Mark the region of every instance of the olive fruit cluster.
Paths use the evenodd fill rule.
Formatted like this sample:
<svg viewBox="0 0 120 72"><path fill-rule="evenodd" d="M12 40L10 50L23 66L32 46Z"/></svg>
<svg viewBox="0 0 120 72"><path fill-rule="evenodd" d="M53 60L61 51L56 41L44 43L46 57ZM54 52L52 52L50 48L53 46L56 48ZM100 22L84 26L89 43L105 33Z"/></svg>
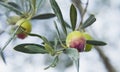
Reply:
<svg viewBox="0 0 120 72"><path fill-rule="evenodd" d="M67 35L66 42L67 47L74 48L76 49L80 52L86 51L90 51L92 47L92 45L86 44L86 40L90 40L93 38L87 33L86 33L78 31L74 31L72 32Z"/></svg>

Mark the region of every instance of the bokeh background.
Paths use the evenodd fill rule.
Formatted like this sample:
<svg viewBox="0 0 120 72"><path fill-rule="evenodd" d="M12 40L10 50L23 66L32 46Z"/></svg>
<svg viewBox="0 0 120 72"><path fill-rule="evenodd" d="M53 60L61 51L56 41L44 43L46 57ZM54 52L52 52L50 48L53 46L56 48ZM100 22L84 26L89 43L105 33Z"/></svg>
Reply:
<svg viewBox="0 0 120 72"><path fill-rule="evenodd" d="M97 20L93 25L88 28L87 27L87 32L89 32L95 39L100 40L107 42L107 45L99 48L94 48L89 52L80 54L80 72L120 72L120 56L119 58L120 50L120 25L120 0L90 0L89 3L88 10L87 8L87 13L85 16L85 18L87 18L89 14L93 14L96 16ZM23 40L17 39L16 39L11 42L4 51L5 57L7 62L6 66L3 62L1 58L0 59L0 72L76 72L76 70L75 66L70 58L64 54L61 55L60 60L57 66L58 67L47 69L49 70L44 70L44 68L48 66L52 61L53 59L52 57L48 55L36 54L27 54L15 51L13 48L15 46L22 43L35 43L40 44L42 41L40 39L32 37L29 37ZM39 20L32 20L33 29L32 32L35 33L42 35L46 37L50 40L53 40L56 35L56 31L53 22L56 18L51 18L53 19ZM10 28L6 21L7 18L6 13L8 11L7 9L0 5L0 48L4 46L5 42L10 38L10 34L9 36L8 32L10 29ZM60 7L62 11L63 16L66 22L70 23L69 12L71 1L69 0L56 0ZM41 6L41 10L40 8L39 13L53 13L53 12L50 5L49 0L44 0L43 4ZM85 6L86 1L87 0L83 0L82 2ZM20 0L12 0L11 1L17 2ZM78 17L78 22L80 21L80 17ZM11 13L11 15L14 15L14 13ZM4 33L3 31L4 29Z"/></svg>

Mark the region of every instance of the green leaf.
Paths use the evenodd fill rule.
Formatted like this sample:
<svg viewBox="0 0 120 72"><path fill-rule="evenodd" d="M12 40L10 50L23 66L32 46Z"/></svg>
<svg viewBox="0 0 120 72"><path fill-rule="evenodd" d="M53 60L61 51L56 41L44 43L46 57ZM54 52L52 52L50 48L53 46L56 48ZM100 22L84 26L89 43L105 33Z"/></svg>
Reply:
<svg viewBox="0 0 120 72"><path fill-rule="evenodd" d="M32 19L47 19L55 17L55 14L49 13L45 14L42 14L32 17Z"/></svg>
<svg viewBox="0 0 120 72"><path fill-rule="evenodd" d="M86 28L91 25L96 21L96 19L94 15L90 15L90 16L84 23L81 28L83 29Z"/></svg>
<svg viewBox="0 0 120 72"><path fill-rule="evenodd" d="M0 0L0 2L5 2L7 0Z"/></svg>
<svg viewBox="0 0 120 72"><path fill-rule="evenodd" d="M52 45L54 45L54 41L50 41L48 42ZM65 43L65 41L61 40L64 45ZM57 44L60 45L61 43L60 44L59 40ZM43 41L42 44L45 44Z"/></svg>
<svg viewBox="0 0 120 72"><path fill-rule="evenodd" d="M55 21L54 20L54 24L57 31L58 36L60 37L60 32L57 25Z"/></svg>
<svg viewBox="0 0 120 72"><path fill-rule="evenodd" d="M73 48L68 48L63 52L66 54L72 59L76 66L76 68L77 72L79 72L79 53L77 49Z"/></svg>
<svg viewBox="0 0 120 72"><path fill-rule="evenodd" d="M2 2L0 2L0 6L1 5L13 11L17 14L23 15L21 14L24 14L18 9L6 3Z"/></svg>
<svg viewBox="0 0 120 72"><path fill-rule="evenodd" d="M74 62L76 66L77 72L79 72L79 53L77 49L73 48L68 48L66 49L65 49L64 53L68 55Z"/></svg>
<svg viewBox="0 0 120 72"><path fill-rule="evenodd" d="M39 54L37 53L43 54L47 53L47 52L43 46L36 44L26 43L28 44L21 44L14 47L15 50L20 52L32 54Z"/></svg>
<svg viewBox="0 0 120 72"><path fill-rule="evenodd" d="M58 37L58 39L61 45L63 44L61 40L60 33L57 25L55 21L54 20L55 27L57 31Z"/></svg>
<svg viewBox="0 0 120 72"><path fill-rule="evenodd" d="M1 47L0 49L0 55L4 63L6 64L6 60L4 54L1 50Z"/></svg>
<svg viewBox="0 0 120 72"><path fill-rule="evenodd" d="M77 13L76 9L73 4L72 4L70 8L70 18L71 22L72 30L75 30L77 19Z"/></svg>
<svg viewBox="0 0 120 72"><path fill-rule="evenodd" d="M43 36L36 34L30 33L27 35L37 37L43 40L44 42L45 43L50 45L49 41L47 40L48 39Z"/></svg>
<svg viewBox="0 0 120 72"><path fill-rule="evenodd" d="M101 41L93 40L87 40L86 43L92 45L99 46L103 46L108 44L106 43Z"/></svg>
<svg viewBox="0 0 120 72"><path fill-rule="evenodd" d="M64 22L66 25L66 27L71 29L71 27L68 23L64 21Z"/></svg>
<svg viewBox="0 0 120 72"><path fill-rule="evenodd" d="M8 2L8 4L16 8L17 9L21 9L19 5L13 2Z"/></svg>
<svg viewBox="0 0 120 72"><path fill-rule="evenodd" d="M73 48L69 48L65 49L64 53L68 55L71 59L77 61L79 58L79 53L77 49Z"/></svg>
<svg viewBox="0 0 120 72"><path fill-rule="evenodd" d="M29 36L32 36L37 37L43 40L44 42L45 47L46 51L52 55L54 55L54 48L47 39L43 36L36 34L34 34L30 33Z"/></svg>
<svg viewBox="0 0 120 72"><path fill-rule="evenodd" d="M66 25L63 18L61 11L56 1L54 0L50 0L51 5L57 17L60 22L64 33L67 35Z"/></svg>

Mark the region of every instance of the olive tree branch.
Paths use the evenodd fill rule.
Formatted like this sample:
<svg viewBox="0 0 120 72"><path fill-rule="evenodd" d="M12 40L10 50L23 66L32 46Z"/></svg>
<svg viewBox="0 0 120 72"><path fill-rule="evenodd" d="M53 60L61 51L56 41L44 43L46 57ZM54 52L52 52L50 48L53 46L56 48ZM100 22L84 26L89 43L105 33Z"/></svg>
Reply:
<svg viewBox="0 0 120 72"><path fill-rule="evenodd" d="M100 48L101 47L95 46L95 48L100 56L103 62L103 63L108 71L109 72L117 72L115 68L114 68L110 62L109 58L108 58Z"/></svg>

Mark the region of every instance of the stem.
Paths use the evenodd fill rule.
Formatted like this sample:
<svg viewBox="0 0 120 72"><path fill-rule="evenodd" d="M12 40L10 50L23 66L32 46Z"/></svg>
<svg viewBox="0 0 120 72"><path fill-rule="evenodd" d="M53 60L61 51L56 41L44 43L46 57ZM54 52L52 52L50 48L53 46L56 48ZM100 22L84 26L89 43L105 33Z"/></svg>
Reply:
<svg viewBox="0 0 120 72"><path fill-rule="evenodd" d="M16 33L20 27L21 26L17 27L17 28L11 37L12 38L8 38L10 39L5 43L4 47L0 50L0 54L4 63L6 63L6 61L4 57L3 51L14 38L16 34Z"/></svg>
<svg viewBox="0 0 120 72"><path fill-rule="evenodd" d="M81 71L79 70L80 64L80 60L79 62L80 58L79 57L78 62L78 68L77 72Z"/></svg>
<svg viewBox="0 0 120 72"><path fill-rule="evenodd" d="M80 30L83 23L83 19L88 7L89 0L87 0L86 6L84 10L82 12L81 16L81 20L79 26L77 30Z"/></svg>
<svg viewBox="0 0 120 72"><path fill-rule="evenodd" d="M103 62L103 63L105 66L108 72L117 72L115 68L113 67L108 58L98 46L95 46L95 48L98 52L98 53L100 56Z"/></svg>
<svg viewBox="0 0 120 72"><path fill-rule="evenodd" d="M20 27L21 26L17 27L17 28L11 37L10 39L9 37L9 39L5 44L3 48L1 49L0 53L5 49L12 40L13 38L14 40L14 38L16 34L16 33Z"/></svg>
<svg viewBox="0 0 120 72"><path fill-rule="evenodd" d="M79 57L76 61L75 59L75 63L77 72L79 72L80 62L79 63L80 58Z"/></svg>
<svg viewBox="0 0 120 72"><path fill-rule="evenodd" d="M42 2L46 0L40 0L37 6L36 10L37 12L40 7Z"/></svg>
<svg viewBox="0 0 120 72"><path fill-rule="evenodd" d="M101 49L100 47L96 46L95 47L95 48L97 51L99 55L103 62L103 63L105 66L108 72L117 72L114 66L111 65L113 64L111 64L109 59L104 53ZM97 35L92 29L91 31L96 38L97 36Z"/></svg>
<svg viewBox="0 0 120 72"><path fill-rule="evenodd" d="M29 13L30 13L28 18L26 19L31 19L36 13L37 10L36 5L36 0L32 0L31 2L30 0L30 4L32 8Z"/></svg>

